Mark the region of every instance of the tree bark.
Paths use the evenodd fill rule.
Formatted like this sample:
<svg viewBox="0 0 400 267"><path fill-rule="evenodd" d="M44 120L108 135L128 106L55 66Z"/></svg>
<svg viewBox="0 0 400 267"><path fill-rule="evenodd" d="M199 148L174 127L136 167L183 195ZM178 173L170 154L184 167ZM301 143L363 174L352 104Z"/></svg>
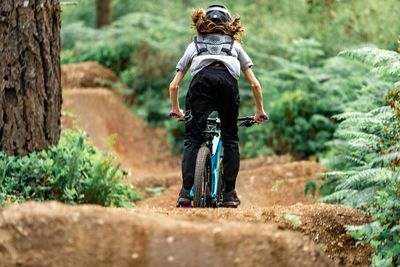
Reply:
<svg viewBox="0 0 400 267"><path fill-rule="evenodd" d="M106 26L110 24L112 20L111 13L111 0L96 0L96 24L97 28L102 28L100 27Z"/></svg>
<svg viewBox="0 0 400 267"><path fill-rule="evenodd" d="M61 107L62 101L60 67L60 5L59 0L0 0L0 7L0 146L0 150L16 155L24 155L30 152L46 149L51 145L58 143L61 129Z"/></svg>

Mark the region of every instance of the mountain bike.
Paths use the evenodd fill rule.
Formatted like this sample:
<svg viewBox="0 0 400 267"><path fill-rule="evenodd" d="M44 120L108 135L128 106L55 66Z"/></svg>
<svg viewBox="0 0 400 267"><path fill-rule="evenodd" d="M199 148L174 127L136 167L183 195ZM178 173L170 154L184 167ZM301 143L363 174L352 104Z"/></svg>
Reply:
<svg viewBox="0 0 400 267"><path fill-rule="evenodd" d="M190 193L190 198L192 199L194 208L205 208L212 207L217 208L222 205L222 194L224 186L223 172L223 168L222 164L223 160L223 144L221 138L221 123L219 117L212 118L208 117L206 129L202 134L203 136L203 141L197 155L194 178L194 184ZM239 117L238 120L239 126L246 127L250 127L257 123L252 116L248 116L244 117ZM262 120L268 120L268 116L264 116ZM173 117L174 113L169 115Z"/></svg>

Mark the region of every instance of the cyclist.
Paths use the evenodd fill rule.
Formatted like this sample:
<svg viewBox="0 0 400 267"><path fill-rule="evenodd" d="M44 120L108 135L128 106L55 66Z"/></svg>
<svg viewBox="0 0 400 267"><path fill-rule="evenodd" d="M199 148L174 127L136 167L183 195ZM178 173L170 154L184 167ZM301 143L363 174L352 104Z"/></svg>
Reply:
<svg viewBox="0 0 400 267"><path fill-rule="evenodd" d="M261 123L266 115L263 108L262 89L252 70L253 62L241 46L241 38L245 30L240 22L240 16L232 20L230 12L224 5L211 5L205 11L201 8L193 11L192 15L193 27L197 30L197 35L187 48L183 56L179 61L176 68L177 72L169 87L170 97L172 108L171 112L177 119L185 120L185 130L184 147L182 163L182 187L178 197L177 206L190 206L191 202L189 196L194 180L194 176L197 153L202 141L202 133L206 127L207 118L212 111L216 110L221 121L221 138L224 146L223 169L225 186L223 190L223 200L222 205L226 207L237 207L240 203L235 190L236 178L238 174L240 157L238 144L239 140L237 122L240 100L238 88L238 79L242 70L252 89L256 108L256 112L254 118L257 123ZM181 82L190 67L192 78L186 97L186 109L184 115L180 109L178 98L178 90Z"/></svg>

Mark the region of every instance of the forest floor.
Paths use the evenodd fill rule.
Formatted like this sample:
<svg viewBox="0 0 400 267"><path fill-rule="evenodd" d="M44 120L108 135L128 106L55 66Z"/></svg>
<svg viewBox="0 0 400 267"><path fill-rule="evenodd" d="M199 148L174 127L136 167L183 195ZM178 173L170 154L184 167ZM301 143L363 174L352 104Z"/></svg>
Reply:
<svg viewBox="0 0 400 267"><path fill-rule="evenodd" d="M43 203L30 202L6 208L0 210L0 267L11 266L317 266L369 266L372 250L365 246L356 246L355 241L345 231L345 225L361 225L370 219L358 210L338 205L321 204L310 195L304 196L304 185L318 176L325 169L313 161L295 161L289 156L277 156L243 160L237 183L237 191L242 203L237 209L176 209L175 204L180 187L180 156L170 156L164 130L150 128L123 105L123 101L112 89L100 87L94 80L109 75L109 71L91 63L63 67L63 76L70 76L74 78L63 80L64 96L63 110L68 114L63 119L63 127L72 128L76 125L85 131L96 146L114 153L121 164L129 173L127 181L142 191L146 198L131 209L104 208L92 205L70 206L55 202ZM94 74L83 77L84 70L91 69ZM114 145L107 144L111 134L115 136Z"/></svg>

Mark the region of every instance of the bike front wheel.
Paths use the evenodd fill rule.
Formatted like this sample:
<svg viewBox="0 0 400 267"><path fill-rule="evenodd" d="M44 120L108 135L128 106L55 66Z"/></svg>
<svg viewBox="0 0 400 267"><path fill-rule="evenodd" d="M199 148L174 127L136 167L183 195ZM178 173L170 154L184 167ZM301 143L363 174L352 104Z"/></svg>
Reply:
<svg viewBox="0 0 400 267"><path fill-rule="evenodd" d="M197 208L200 207L209 207L211 200L211 153L208 147L203 146L199 150L197 155L195 171L194 180L194 188L193 203L193 207Z"/></svg>

